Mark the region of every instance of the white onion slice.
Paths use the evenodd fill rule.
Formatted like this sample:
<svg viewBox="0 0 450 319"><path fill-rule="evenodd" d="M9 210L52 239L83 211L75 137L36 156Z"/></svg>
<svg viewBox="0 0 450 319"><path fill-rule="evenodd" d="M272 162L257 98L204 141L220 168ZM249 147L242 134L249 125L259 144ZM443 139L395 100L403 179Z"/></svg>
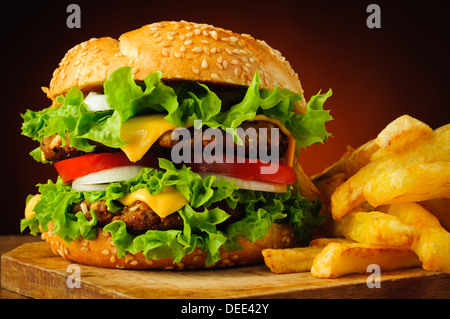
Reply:
<svg viewBox="0 0 450 319"><path fill-rule="evenodd" d="M89 174L74 180L72 184L72 188L77 191L88 191L84 189L87 189L94 191L100 191L105 190L108 184L114 182L127 180L136 177L144 166L133 166L127 166L112 168Z"/></svg>
<svg viewBox="0 0 450 319"><path fill-rule="evenodd" d="M251 190L268 192L281 193L287 192L287 184L279 184L254 180L248 180L244 179L220 174L212 173L199 172L198 174L203 177L213 175L217 177L217 179L223 178L229 181L234 181L235 185L241 189L246 189Z"/></svg>
<svg viewBox="0 0 450 319"><path fill-rule="evenodd" d="M96 191L105 191L107 186L110 184L79 184L75 182L73 182L71 188L75 191L81 192Z"/></svg>
<svg viewBox="0 0 450 319"><path fill-rule="evenodd" d="M84 103L87 104L89 110L96 112L102 111L111 110L111 109L106 100L106 95L95 93L97 92L90 92L86 97L84 100Z"/></svg>

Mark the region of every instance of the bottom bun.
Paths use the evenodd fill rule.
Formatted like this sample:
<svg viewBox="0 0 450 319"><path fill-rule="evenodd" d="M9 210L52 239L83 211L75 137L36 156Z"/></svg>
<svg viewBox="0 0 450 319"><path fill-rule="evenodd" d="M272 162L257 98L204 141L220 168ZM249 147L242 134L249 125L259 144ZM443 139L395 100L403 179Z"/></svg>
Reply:
<svg viewBox="0 0 450 319"><path fill-rule="evenodd" d="M234 251L227 251L221 248L220 253L221 260L212 266L205 267L206 253L197 248L190 254L183 257L180 262L174 262L169 258L156 260L150 259L146 259L142 253L133 254L128 253L122 258L117 258L117 250L113 242L111 234L100 229L98 231L97 238L91 241L81 238L73 241L69 244L61 238L50 231L42 234L42 238L46 240L50 245L54 253L68 260L88 265L111 268L132 269L193 269L225 267L251 265L263 262L262 250L268 248L283 248L294 247L297 243L294 236L294 232L293 228L286 224L272 224L267 234L262 238L253 243L241 237L238 238L238 242L242 249Z"/></svg>

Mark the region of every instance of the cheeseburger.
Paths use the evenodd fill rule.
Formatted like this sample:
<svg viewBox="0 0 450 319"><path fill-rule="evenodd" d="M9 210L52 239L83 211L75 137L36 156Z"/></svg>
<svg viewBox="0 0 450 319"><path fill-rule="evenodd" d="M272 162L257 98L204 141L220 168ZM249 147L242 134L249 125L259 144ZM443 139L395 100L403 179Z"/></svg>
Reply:
<svg viewBox="0 0 450 319"><path fill-rule="evenodd" d="M27 110L23 115L22 134L39 142L40 146L30 153L37 161L53 165L59 175L57 180L38 185L39 194L28 197L21 231L27 228L34 235L40 232L55 253L66 259L85 264L105 267L138 269L153 268L197 268L246 265L262 262L261 249L290 247L310 241L312 229L322 223L320 195L297 162L298 151L314 143L322 143L329 136L324 123L332 119L322 105L332 92L315 95L306 103L298 77L284 57L264 41L205 24L172 21L155 23L121 35L118 40L108 37L88 40L70 49L54 72L49 87L43 89L51 101L51 106L39 111Z"/></svg>

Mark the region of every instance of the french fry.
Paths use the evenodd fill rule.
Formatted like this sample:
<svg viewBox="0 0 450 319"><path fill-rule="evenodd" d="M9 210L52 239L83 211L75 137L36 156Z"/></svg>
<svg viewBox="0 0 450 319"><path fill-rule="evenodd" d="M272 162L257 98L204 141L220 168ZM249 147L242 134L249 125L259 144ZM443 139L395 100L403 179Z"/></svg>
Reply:
<svg viewBox="0 0 450 319"><path fill-rule="evenodd" d="M311 247L322 247L322 248L326 246L330 243L354 243L355 241L344 238L330 238L320 237L322 238L317 238L312 240L309 245Z"/></svg>
<svg viewBox="0 0 450 319"><path fill-rule="evenodd" d="M275 249L264 249L262 252L264 258L265 264L269 267L272 272L280 274L286 273L290 273L305 272L310 271L313 261L314 257L322 251L323 247L299 247L297 248Z"/></svg>
<svg viewBox="0 0 450 319"><path fill-rule="evenodd" d="M419 204L436 217L439 221L442 227L448 231L450 231L450 198L439 198L437 199L433 199L421 202Z"/></svg>
<svg viewBox="0 0 450 319"><path fill-rule="evenodd" d="M355 273L367 273L367 267L371 264L377 264L382 271L410 268L420 266L421 262L415 253L408 249L380 246L363 243L330 243L315 257L311 269L311 274L316 277L323 278L336 278L346 274Z"/></svg>
<svg viewBox="0 0 450 319"><path fill-rule="evenodd" d="M314 257L321 252L322 249L328 244L332 242L352 242L343 238L318 238L313 240L312 240L309 247L304 247L280 249L264 249L262 252L264 258L265 264L269 267L272 272L280 274L287 273L305 272L310 271Z"/></svg>
<svg viewBox="0 0 450 319"><path fill-rule="evenodd" d="M390 153L405 151L414 141L426 139L433 136L433 130L428 125L408 115L404 115L399 117L388 125L378 135L375 141L380 148L372 155L371 160L372 161Z"/></svg>
<svg viewBox="0 0 450 319"><path fill-rule="evenodd" d="M450 273L450 233L445 230L440 224L437 218L417 203L406 203L402 204L389 205L388 213L396 216L404 222L413 225L416 230L416 238L412 244L411 248L419 257L423 264L424 269L443 272Z"/></svg>
<svg viewBox="0 0 450 319"><path fill-rule="evenodd" d="M347 215L339 222L334 221L334 235L344 237L362 243L399 247L411 247L416 235L414 226L404 223L396 216L376 211L370 212L353 212Z"/></svg>
<svg viewBox="0 0 450 319"><path fill-rule="evenodd" d="M345 178L348 178L353 175L363 167L369 163L371 157L379 148L375 140L372 140L355 149L354 149L349 146L347 147L347 151L341 156L340 160L325 169L322 173L315 175L311 177L312 181L316 184L322 183L328 180L334 176L340 173L344 173Z"/></svg>
<svg viewBox="0 0 450 319"><path fill-rule="evenodd" d="M364 195L364 188L368 181L378 176L396 169L422 163L431 163L439 161L450 162L450 123L435 130L432 137L424 140L415 140L409 148L403 152L389 154L367 164L345 182L335 189L331 197L331 211L332 215L335 220L341 220L345 215L366 202Z"/></svg>
<svg viewBox="0 0 450 319"><path fill-rule="evenodd" d="M369 180L364 187L363 193L364 197L371 205L375 207L388 204L423 201L436 198L450 198L450 162L441 162L417 164L406 167L400 167L394 170L375 177Z"/></svg>

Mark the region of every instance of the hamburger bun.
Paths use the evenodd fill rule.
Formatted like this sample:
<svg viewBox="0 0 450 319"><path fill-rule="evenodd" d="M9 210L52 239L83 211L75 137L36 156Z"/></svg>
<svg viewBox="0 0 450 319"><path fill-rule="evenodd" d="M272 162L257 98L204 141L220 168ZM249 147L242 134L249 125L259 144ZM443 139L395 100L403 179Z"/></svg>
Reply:
<svg viewBox="0 0 450 319"><path fill-rule="evenodd" d="M148 74L160 70L163 75L162 80L189 80L220 85L229 85L248 86L257 70L261 80L261 88L273 89L275 85L279 88L286 88L303 96L303 91L298 76L280 52L270 47L265 41L257 40L249 35L236 33L209 25L186 22L165 21L148 25L121 35L118 40L109 37L95 38L77 45L68 51L53 74L49 88L45 90L49 98L53 100L59 95L67 93L71 87L77 87L86 94L101 89L108 76L119 67L126 66L132 67L134 80L143 81ZM296 104L294 111L304 113L306 104L304 98Z"/></svg>
<svg viewBox="0 0 450 319"><path fill-rule="evenodd" d="M225 251L222 246L220 251L221 259L213 266L205 267L206 253L198 249L182 258L180 262L174 263L173 259L168 258L156 260L150 259L146 259L142 253L135 254L127 253L125 257L121 258L117 258L117 250L114 244L110 233L103 231L100 227L97 231L97 238L91 241L81 238L73 241L68 244L60 237L54 234L49 230L49 232L42 233L41 237L49 243L53 252L65 259L88 265L110 268L131 269L191 269L214 268L251 265L263 262L262 250L268 248L286 248L295 246L296 242L293 228L286 224L276 224L274 223L263 238L257 240L253 243L241 237L238 237L238 244L243 248L235 251ZM48 229L52 228L50 223Z"/></svg>

